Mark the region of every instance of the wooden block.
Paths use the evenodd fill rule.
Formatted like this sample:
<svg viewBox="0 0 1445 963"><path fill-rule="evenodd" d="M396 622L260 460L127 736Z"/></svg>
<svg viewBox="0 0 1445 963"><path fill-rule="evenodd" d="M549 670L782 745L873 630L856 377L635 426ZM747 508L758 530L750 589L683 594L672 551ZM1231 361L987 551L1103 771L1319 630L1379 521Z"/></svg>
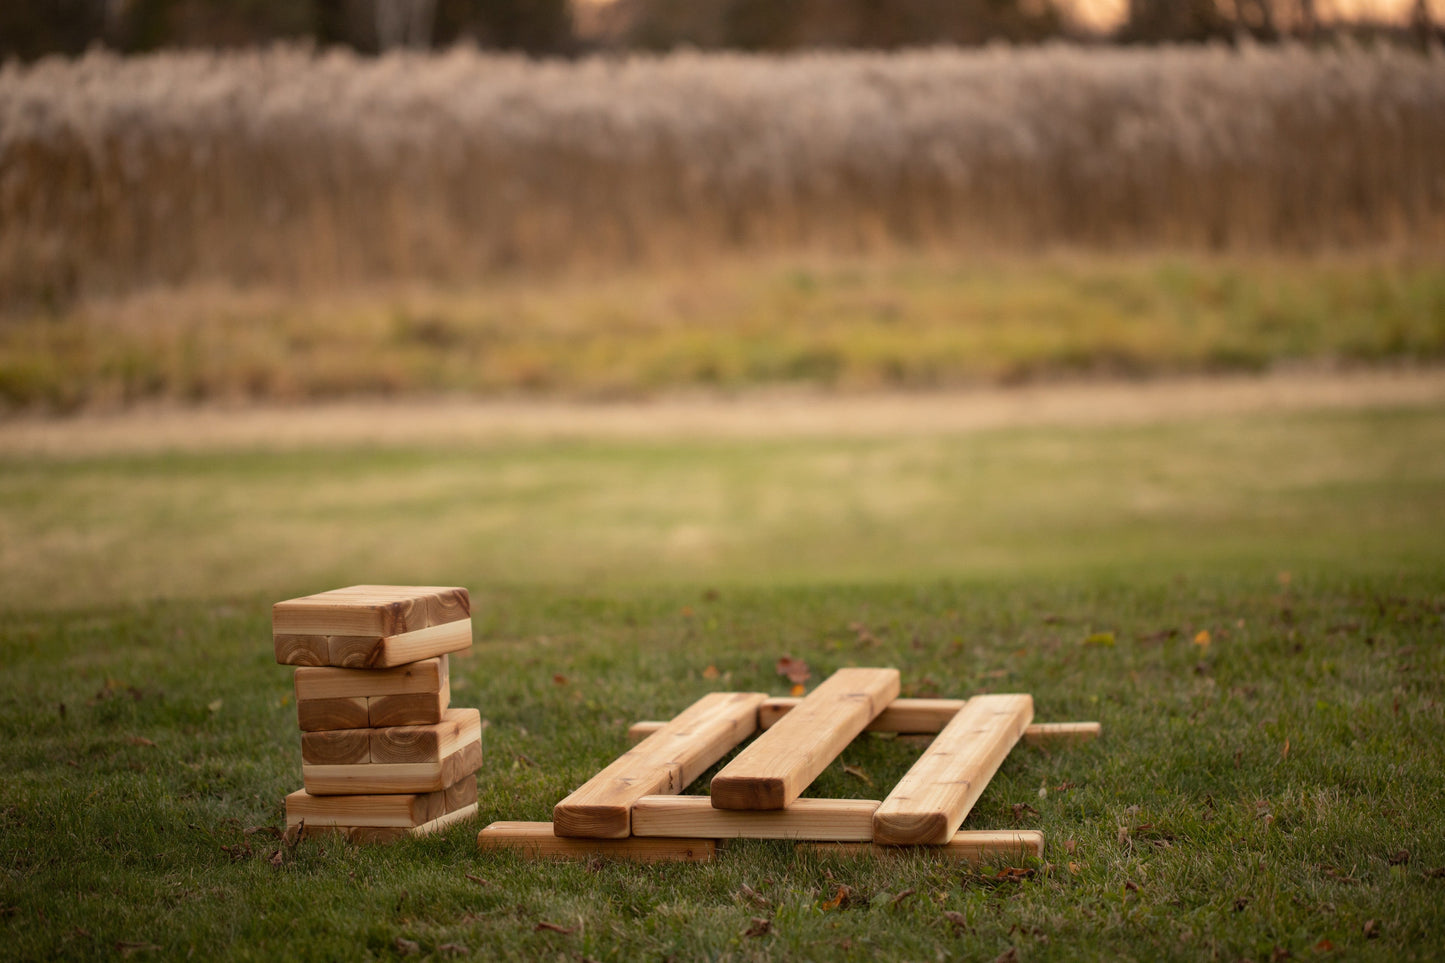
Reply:
<svg viewBox="0 0 1445 963"><path fill-rule="evenodd" d="M1031 745L1045 748L1060 745L1065 746L1090 741L1100 737L1102 725L1098 722L1070 722L1068 723L1047 723L1030 725L1024 734L1024 740Z"/></svg>
<svg viewBox="0 0 1445 963"><path fill-rule="evenodd" d="M512 851L531 859L562 859L589 860L600 856L640 862L707 862L714 858L717 843L711 839L646 838L634 837L612 839L590 838L572 838L556 835L552 822L508 822L493 822L478 834L478 848L484 851Z"/></svg>
<svg viewBox="0 0 1445 963"><path fill-rule="evenodd" d="M475 816L478 805L474 802L453 810L415 827L335 826L308 826L303 823L288 827L285 836L286 841L293 844L303 838L330 835L341 836L349 842L360 844L392 842L402 838L431 834Z"/></svg>
<svg viewBox="0 0 1445 963"><path fill-rule="evenodd" d="M274 634L273 639L276 662L285 665L308 666L329 666L329 646L327 636L288 634Z"/></svg>
<svg viewBox="0 0 1445 963"><path fill-rule="evenodd" d="M735 811L715 809L706 796L643 796L632 807L632 832L637 837L685 837L818 840L823 841L872 841L872 815L880 803L875 800L821 799L799 798L783 810Z"/></svg>
<svg viewBox="0 0 1445 963"><path fill-rule="evenodd" d="M447 654L387 669L360 669L333 667L319 664L297 668L294 674L295 697L298 702L312 699L359 698L435 693L440 692L449 679L449 660Z"/></svg>
<svg viewBox="0 0 1445 963"><path fill-rule="evenodd" d="M844 855L886 855L921 852L975 863L997 860L1019 860L1042 857L1044 850L1044 838L1041 832L1029 830L1007 831L976 830L957 832L946 844L927 846L888 846L865 843L805 843L801 845L817 852Z"/></svg>
<svg viewBox="0 0 1445 963"><path fill-rule="evenodd" d="M374 764L439 762L469 743L480 742L482 733L480 711L473 708L445 709L439 724L374 728L369 730L369 761Z"/></svg>
<svg viewBox="0 0 1445 963"><path fill-rule="evenodd" d="M368 713L368 725L372 728L436 724L442 721L449 707L450 697L449 678L443 678L441 691L434 693L416 693L397 695L374 696L367 699Z"/></svg>
<svg viewBox="0 0 1445 963"><path fill-rule="evenodd" d="M698 700L664 727L627 752L555 806L553 826L563 836L597 838L625 838L631 833L630 810L635 801L646 795L678 794L704 771L756 730L757 706L767 697L762 693L711 693Z"/></svg>
<svg viewBox="0 0 1445 963"><path fill-rule="evenodd" d="M836 671L785 717L734 758L711 782L711 804L718 809L781 809L790 804L899 693L899 671L891 668L849 668Z"/></svg>
<svg viewBox="0 0 1445 963"><path fill-rule="evenodd" d="M896 698L867 725L866 731L906 733L938 733L964 705L965 699L912 699ZM775 697L767 700L759 709L759 728L767 730L801 702L801 698Z"/></svg>
<svg viewBox="0 0 1445 963"><path fill-rule="evenodd" d="M303 789L289 794L285 800L288 827L304 824L308 827L343 826L415 827L443 815L444 797L443 792L409 794L345 795L319 796L310 794Z"/></svg>
<svg viewBox="0 0 1445 963"><path fill-rule="evenodd" d="M1033 700L1029 694L1012 695L983 695L972 698L939 734L881 804L873 818L873 842L888 845L944 844L950 840L1012 747L1021 739L1033 716Z"/></svg>
<svg viewBox="0 0 1445 963"><path fill-rule="evenodd" d="M447 813L478 803L478 783L475 773L464 776L444 789L444 808Z"/></svg>
<svg viewBox="0 0 1445 963"><path fill-rule="evenodd" d="M466 776L477 771L482 762L482 748L479 736L477 741L465 745L441 760L418 763L370 763L347 765L312 765L303 763L302 773L305 790L313 796L373 794L402 794L439 792Z"/></svg>
<svg viewBox="0 0 1445 963"><path fill-rule="evenodd" d="M301 733L302 763L327 766L365 764L371 761L370 743L372 730L363 728L311 731Z"/></svg>
<svg viewBox="0 0 1445 963"><path fill-rule="evenodd" d="M472 642L472 621L468 618L399 635L382 637L352 636L332 636L328 638L329 661L332 666L368 669L393 667L469 648Z"/></svg>
<svg viewBox="0 0 1445 963"><path fill-rule="evenodd" d="M466 589L458 587L358 585L276 603L273 607L273 634L369 637L391 637L465 619L470 616L470 599Z"/></svg>
<svg viewBox="0 0 1445 963"><path fill-rule="evenodd" d="M300 729L306 731L315 731L368 728L370 724L368 700L363 698L329 699L309 700L297 703L298 724Z"/></svg>

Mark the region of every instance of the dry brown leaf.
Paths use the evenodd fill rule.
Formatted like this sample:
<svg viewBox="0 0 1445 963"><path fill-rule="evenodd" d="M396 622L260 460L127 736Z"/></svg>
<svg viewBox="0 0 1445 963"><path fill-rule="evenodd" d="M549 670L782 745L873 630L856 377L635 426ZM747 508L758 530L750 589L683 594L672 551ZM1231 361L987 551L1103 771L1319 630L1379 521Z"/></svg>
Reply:
<svg viewBox="0 0 1445 963"><path fill-rule="evenodd" d="M147 747L154 747L158 744L147 738L136 736L130 736L125 740L132 745Z"/></svg>
<svg viewBox="0 0 1445 963"><path fill-rule="evenodd" d="M909 897L917 894L915 889L910 888L902 891L892 898L889 905L896 907Z"/></svg>
<svg viewBox="0 0 1445 963"><path fill-rule="evenodd" d="M844 906L851 892L850 886L840 884L833 898L822 904L820 908L825 911L834 910Z"/></svg>
<svg viewBox="0 0 1445 963"><path fill-rule="evenodd" d="M744 882L739 891L739 895L755 905L765 908L771 906L771 901Z"/></svg>
<svg viewBox="0 0 1445 963"><path fill-rule="evenodd" d="M282 865L284 858L284 854L283 850L278 848L269 856L269 861L272 866L278 868Z"/></svg>
<svg viewBox="0 0 1445 963"><path fill-rule="evenodd" d="M993 963L1016 963L1018 956L1016 947L1010 947L994 959Z"/></svg>
<svg viewBox="0 0 1445 963"><path fill-rule="evenodd" d="M967 929L967 919L963 914L956 911L943 911L941 915L946 920L958 929Z"/></svg>
<svg viewBox="0 0 1445 963"><path fill-rule="evenodd" d="M1402 848L1389 857L1389 864L1393 866L1396 865L1403 865L1408 864L1410 857L1410 853Z"/></svg>
<svg viewBox="0 0 1445 963"><path fill-rule="evenodd" d="M158 950L162 949L159 945L144 941L118 941L115 945L115 949L120 952L123 956L127 957L137 952Z"/></svg>
<svg viewBox="0 0 1445 963"><path fill-rule="evenodd" d="M875 785L874 780L860 767L844 763L843 770L845 774L853 776L861 780L870 787Z"/></svg>
<svg viewBox="0 0 1445 963"><path fill-rule="evenodd" d="M467 946L461 944L448 942L437 946L436 951L442 955L453 956L468 956L472 953Z"/></svg>
<svg viewBox="0 0 1445 963"><path fill-rule="evenodd" d="M718 678L720 673L716 666L709 664L702 672L701 674L704 679L713 680Z"/></svg>
<svg viewBox="0 0 1445 963"><path fill-rule="evenodd" d="M575 931L577 927L565 927L561 925L547 921L539 921L534 927L534 932L549 931L564 934L569 934Z"/></svg>
<svg viewBox="0 0 1445 963"><path fill-rule="evenodd" d="M754 938L760 937L768 934L771 930L771 920L767 918L753 917L750 922L750 925L743 935L747 937Z"/></svg>
<svg viewBox="0 0 1445 963"><path fill-rule="evenodd" d="M778 674L786 678L796 686L805 684L811 678L811 671L806 661L788 656L783 656L778 659L775 667Z"/></svg>
<svg viewBox="0 0 1445 963"><path fill-rule="evenodd" d="M410 956L420 953L421 948L418 942L399 937L394 940L394 945L398 954L404 956Z"/></svg>
<svg viewBox="0 0 1445 963"><path fill-rule="evenodd" d="M1376 939L1380 936L1378 921L1374 919L1368 919L1363 926L1363 934L1366 939Z"/></svg>
<svg viewBox="0 0 1445 963"><path fill-rule="evenodd" d="M482 877L471 874L464 874L466 879L480 885L492 885L489 881Z"/></svg>
<svg viewBox="0 0 1445 963"><path fill-rule="evenodd" d="M568 684L568 680L566 676L562 674L553 674L552 679L553 683L560 686Z"/></svg>

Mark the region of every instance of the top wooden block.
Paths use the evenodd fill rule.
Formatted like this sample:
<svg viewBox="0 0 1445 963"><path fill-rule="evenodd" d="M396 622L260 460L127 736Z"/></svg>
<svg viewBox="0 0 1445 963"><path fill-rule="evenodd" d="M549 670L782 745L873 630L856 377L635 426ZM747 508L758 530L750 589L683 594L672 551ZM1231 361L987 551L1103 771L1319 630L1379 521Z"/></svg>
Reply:
<svg viewBox="0 0 1445 963"><path fill-rule="evenodd" d="M471 615L468 590L458 587L357 585L276 603L273 607L273 634L369 637L391 637L465 619Z"/></svg>

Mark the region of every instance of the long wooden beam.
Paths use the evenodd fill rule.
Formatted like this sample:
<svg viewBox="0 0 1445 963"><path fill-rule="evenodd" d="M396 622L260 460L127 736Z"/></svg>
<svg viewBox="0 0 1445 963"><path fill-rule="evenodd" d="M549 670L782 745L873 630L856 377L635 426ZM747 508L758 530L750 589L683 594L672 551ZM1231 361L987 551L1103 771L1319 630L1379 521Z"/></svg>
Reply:
<svg viewBox="0 0 1445 963"><path fill-rule="evenodd" d="M502 821L490 824L478 833L478 848L484 851L511 851L532 859L591 859L599 856L642 862L705 862L714 859L717 843L712 839L630 837L617 839L581 838L567 838L556 835L553 823Z"/></svg>
<svg viewBox="0 0 1445 963"><path fill-rule="evenodd" d="M683 837L868 841L872 839L872 817L879 804L877 800L825 799L799 798L783 810L733 811L713 808L708 798L699 796L647 796L637 801L632 810L633 835L640 837Z"/></svg>
<svg viewBox="0 0 1445 963"><path fill-rule="evenodd" d="M681 793L691 782L756 730L757 708L766 697L764 693L725 693L709 693L626 753L556 805L553 814L553 829L558 836L590 838L625 838L631 834L631 808L642 796Z"/></svg>
<svg viewBox="0 0 1445 963"><path fill-rule="evenodd" d="M1023 741L1030 745L1043 748L1086 742L1101 736L1101 723L1091 722L1033 723L1025 730ZM660 721L648 720L634 723L629 727L627 735L629 742L637 743L662 727L667 723ZM942 728L946 720L935 729L922 732L891 729L875 720L866 730L877 732L898 732L902 735L926 740ZM896 699L892 706L915 701L942 701L957 702L961 705L963 700L918 700ZM779 703L782 699L770 699L769 703ZM889 716L888 709L878 719ZM801 700L789 699L794 703Z"/></svg>
<svg viewBox="0 0 1445 963"><path fill-rule="evenodd" d="M900 686L899 671L891 668L845 668L834 673L801 702L788 716L762 735L738 755L711 780L711 803L715 808L740 810L781 809L789 805L898 694Z"/></svg>
<svg viewBox="0 0 1445 963"><path fill-rule="evenodd" d="M885 799L873 816L873 842L888 845L942 845L950 840L1007 755L1033 720L1033 700L1029 694L975 696L947 725Z"/></svg>
<svg viewBox="0 0 1445 963"><path fill-rule="evenodd" d="M879 856L911 852L922 852L947 858L976 863L996 858L1012 859L1041 858L1044 851L1044 836L1040 831L1026 830L996 831L990 830L958 831L946 844L915 847L883 846L870 843L822 842L799 844L818 852L852 856L875 855Z"/></svg>

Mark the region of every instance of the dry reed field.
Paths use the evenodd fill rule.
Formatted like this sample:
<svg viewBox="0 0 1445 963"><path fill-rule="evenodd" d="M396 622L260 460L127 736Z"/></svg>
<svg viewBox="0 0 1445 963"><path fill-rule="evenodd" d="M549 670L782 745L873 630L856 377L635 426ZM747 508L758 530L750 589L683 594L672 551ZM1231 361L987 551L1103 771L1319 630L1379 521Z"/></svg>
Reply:
<svg viewBox="0 0 1445 963"><path fill-rule="evenodd" d="M1445 62L1401 50L1218 49L1090 50L1051 45L1036 49L932 50L895 55L819 54L780 58L682 53L665 57L544 62L466 51L374 59L293 49L227 54L189 53L122 59L102 53L0 69L0 302L16 309L179 283L262 284L313 290L386 280L471 281L497 271L574 265L683 264L721 252L787 250L870 252L894 246L1025 252L1056 246L1227 251L1432 250L1445 238Z"/></svg>

